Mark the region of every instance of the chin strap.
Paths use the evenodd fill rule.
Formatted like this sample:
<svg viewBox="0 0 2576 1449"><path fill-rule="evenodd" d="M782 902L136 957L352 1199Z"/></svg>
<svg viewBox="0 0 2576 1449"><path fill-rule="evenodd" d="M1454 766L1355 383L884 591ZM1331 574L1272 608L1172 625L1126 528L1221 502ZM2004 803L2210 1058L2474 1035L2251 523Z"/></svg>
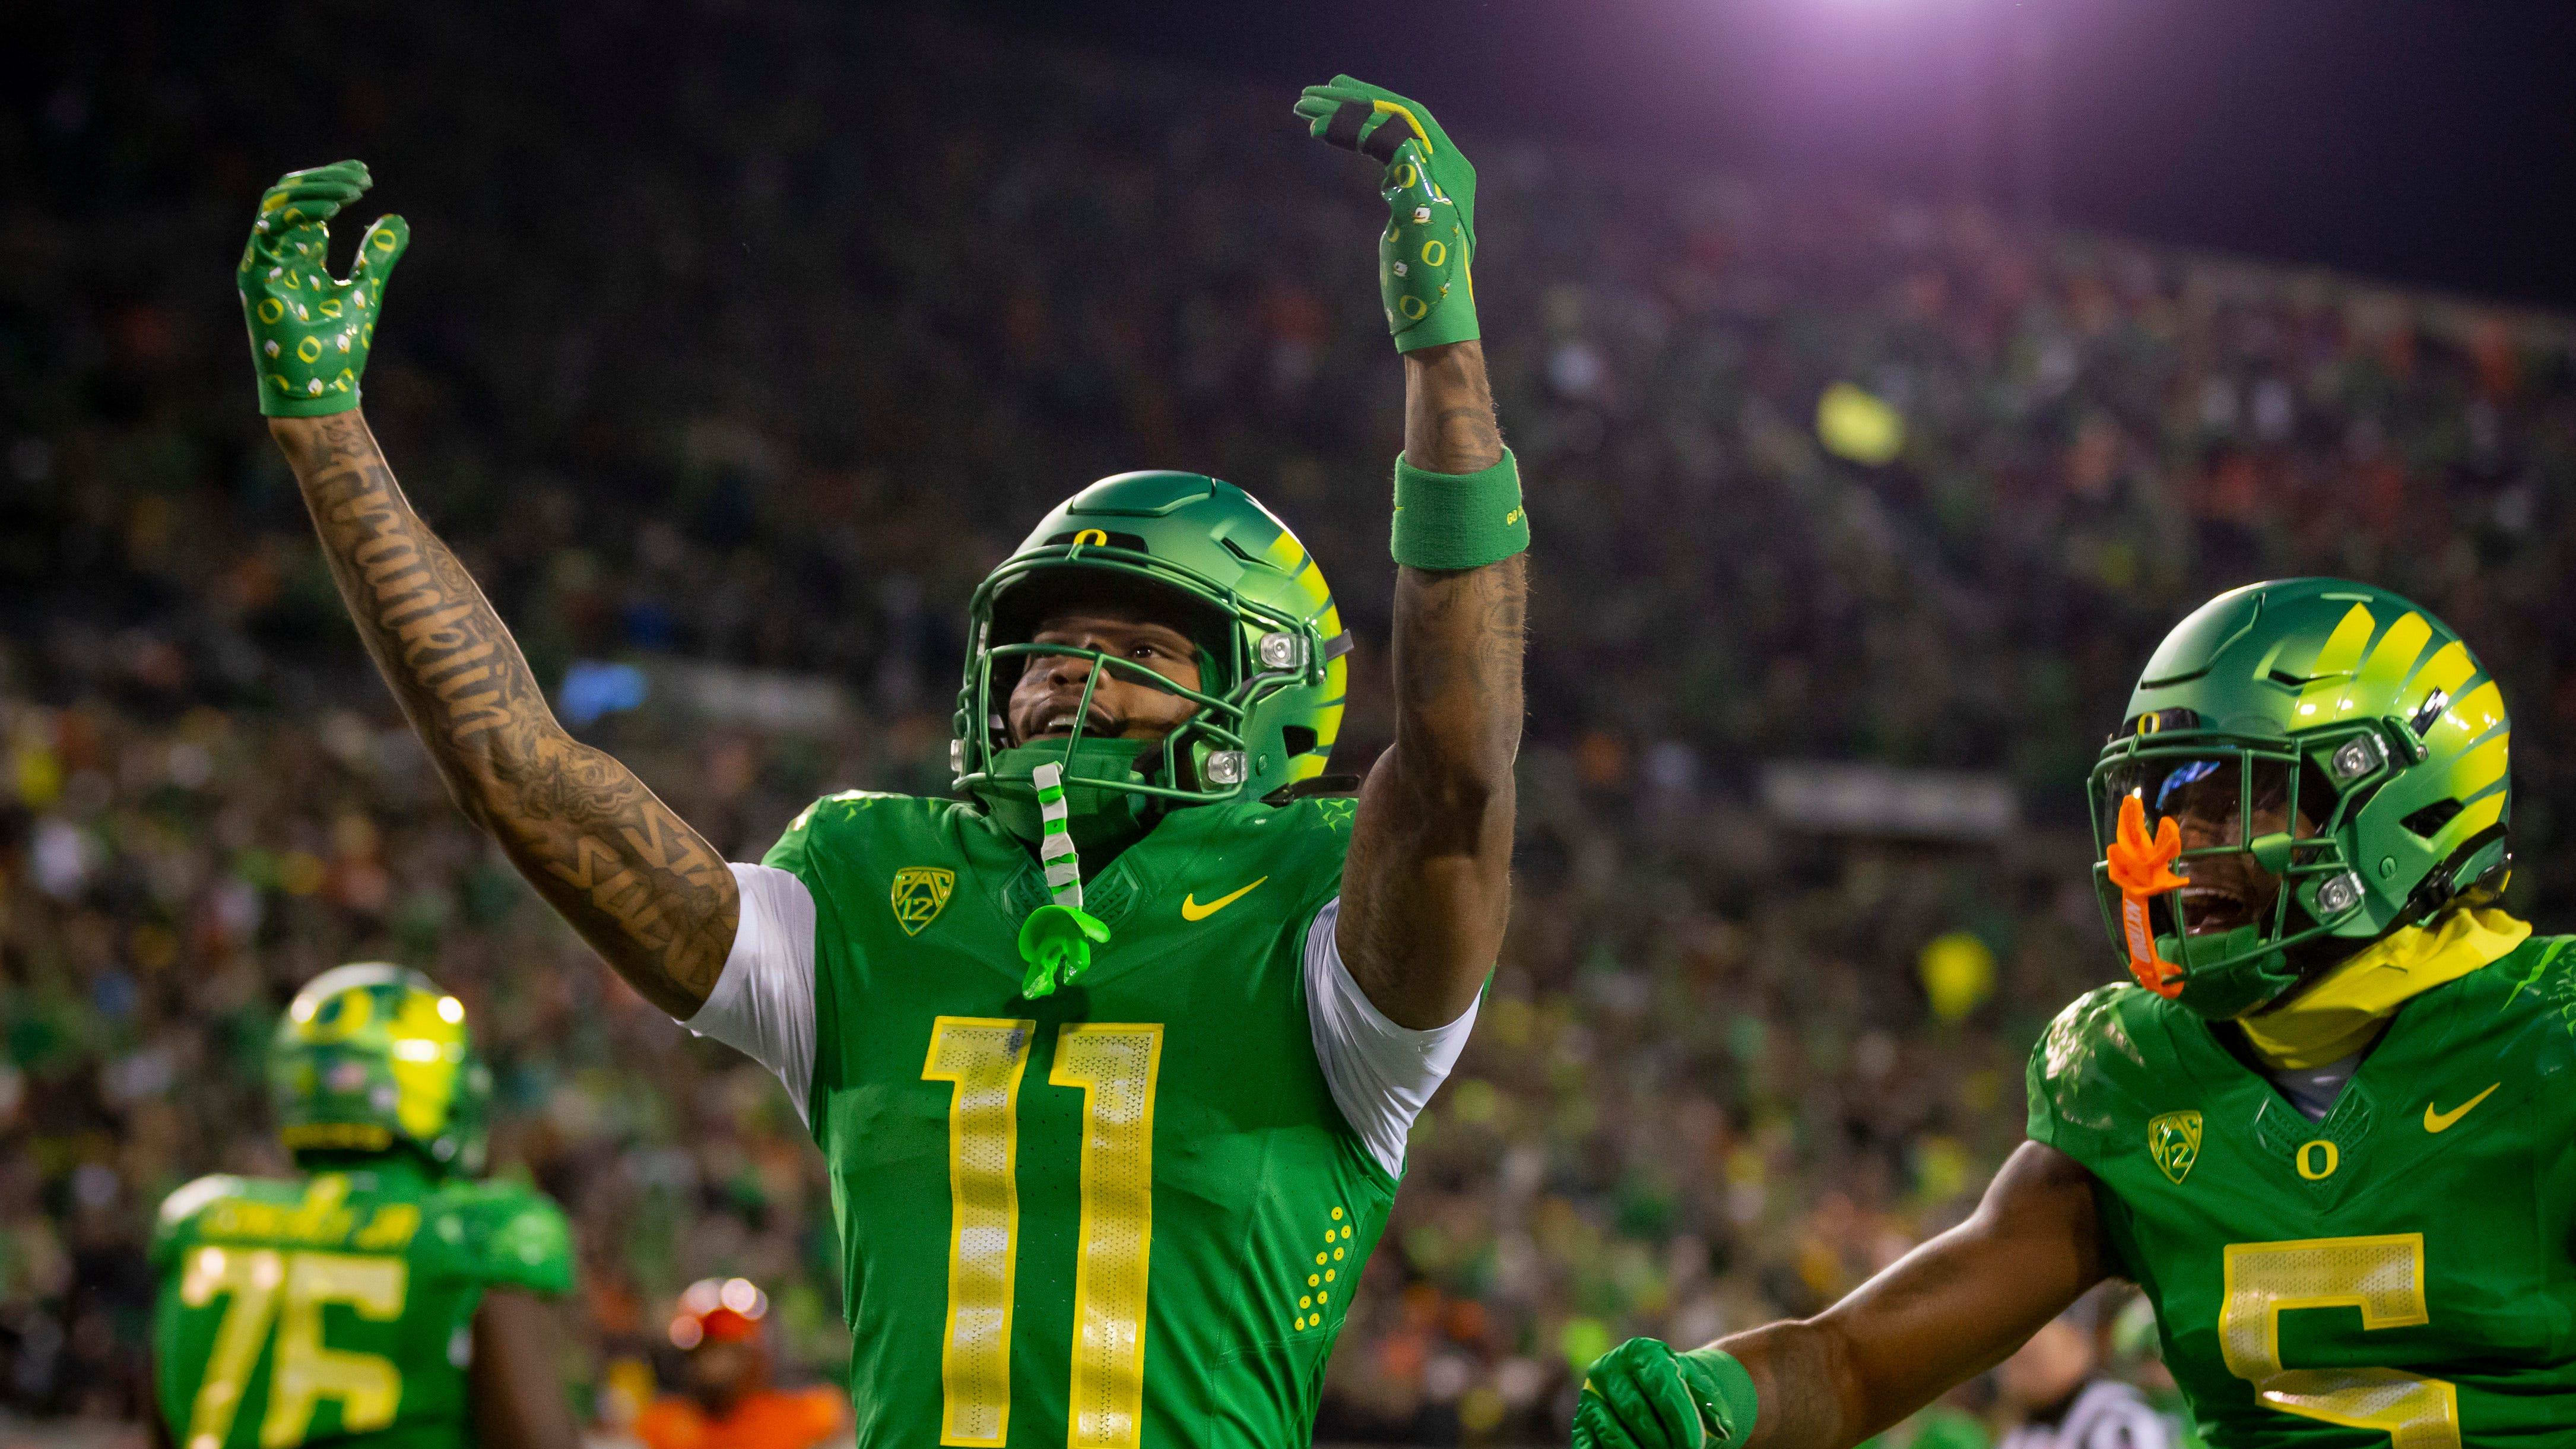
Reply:
<svg viewBox="0 0 2576 1449"><path fill-rule="evenodd" d="M1054 900L1025 919L1016 944L1025 964L1022 997L1033 1000L1052 994L1059 986L1069 984L1089 966L1093 947L1111 939L1109 927L1083 910L1083 886L1078 852L1070 836L1061 764L1046 763L1035 766L1031 777L1041 809L1042 833L1039 855Z"/></svg>
<svg viewBox="0 0 2576 1449"><path fill-rule="evenodd" d="M2141 987L2169 999L2179 996L2183 987L2183 971L2158 955L2147 903L2155 896L2183 887L2185 880L2169 868L2182 852L2178 826L2171 816L2161 820L2159 832L2151 839L2145 830L2142 800L2133 793L2122 800L2117 825L2117 837L2106 851L2109 878L2121 893L2121 925L2133 975Z"/></svg>

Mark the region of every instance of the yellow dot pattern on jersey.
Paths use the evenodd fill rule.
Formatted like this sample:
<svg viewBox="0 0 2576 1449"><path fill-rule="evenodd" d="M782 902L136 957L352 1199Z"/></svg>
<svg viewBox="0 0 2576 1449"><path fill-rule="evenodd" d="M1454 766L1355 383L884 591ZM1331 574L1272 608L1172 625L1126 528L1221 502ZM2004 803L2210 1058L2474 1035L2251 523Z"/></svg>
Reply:
<svg viewBox="0 0 2576 1449"><path fill-rule="evenodd" d="M941 1016L935 1020L922 1078L954 1084L949 1118L952 1213L946 1331L942 1347L942 1444L995 1449L1006 1442L1010 1396L1009 1359L1015 1274L1017 1121L1015 1108L1035 1021Z"/></svg>
<svg viewBox="0 0 2576 1449"><path fill-rule="evenodd" d="M2377 1367L2286 1370L2281 1359L2279 1321L2285 1310L2358 1308L2363 1333L2428 1323L2423 1234L2408 1234L2233 1244L2224 1249L2224 1292L2218 1328L2224 1362L2231 1373L2254 1384L2257 1402L2278 1412L2389 1434L2393 1449L2459 1449L2463 1443L2455 1385Z"/></svg>
<svg viewBox="0 0 2576 1449"><path fill-rule="evenodd" d="M1152 1222L1152 1134L1162 1026L1096 1023L1068 1025L1061 1031L1049 1082L1085 1091L1085 1126L1081 1152L1079 1254L1076 1266L1073 1355L1069 1399L1068 1449L1131 1449L1141 1441L1145 1321Z"/></svg>
<svg viewBox="0 0 2576 1449"><path fill-rule="evenodd" d="M1297 1306L1302 1312L1292 1320L1292 1327L1300 1332L1310 1327L1321 1328L1325 1322L1323 1307L1330 1303L1330 1294L1323 1286L1335 1279L1338 1271L1324 1266L1332 1259L1341 1256L1338 1240L1350 1236L1351 1229L1347 1225L1336 1228L1329 1222L1322 1233L1325 1250L1315 1254L1315 1265L1320 1271L1306 1274L1305 1286L1310 1292L1300 1295ZM1348 1215L1342 1206L1330 1208L1331 1219L1337 1224Z"/></svg>

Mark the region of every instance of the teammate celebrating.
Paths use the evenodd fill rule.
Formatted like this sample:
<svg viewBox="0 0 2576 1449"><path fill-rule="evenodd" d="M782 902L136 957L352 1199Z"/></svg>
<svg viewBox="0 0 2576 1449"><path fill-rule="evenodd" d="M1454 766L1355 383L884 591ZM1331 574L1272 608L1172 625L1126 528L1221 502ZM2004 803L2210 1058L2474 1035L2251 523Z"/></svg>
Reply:
<svg viewBox="0 0 2576 1449"><path fill-rule="evenodd" d="M2498 687L2460 639L2425 611L2381 589L2301 578L2232 590L2187 617L2154 653L2092 778L2106 924L2137 981L2082 996L2048 1030L2029 1063L2029 1134L1969 1221L1925 1244L1816 1319L1770 1325L1686 1354L1636 1338L1594 1364L1578 1406L1574 1442L1600 1449L1850 1445L1994 1363L2105 1275L2134 1280L2154 1304L2167 1362L2211 1445L2421 1449L2567 1442L2576 1420L2576 1104L2551 1080L2576 1061L2576 955L2491 905L2507 874L2508 722Z"/></svg>
<svg viewBox="0 0 2576 1449"><path fill-rule="evenodd" d="M1391 220L1380 242L1380 293L1406 376L1405 449L1396 466L1395 738L1352 801L1320 797L1342 710L1348 639L1319 569L1287 527L1238 488L1194 473L1136 472L1094 483L1052 511L976 592L952 750L959 801L853 793L816 802L758 865L728 865L619 763L564 733L494 611L406 502L355 408L384 282L408 235L393 217L370 229L347 281L326 275L324 222L369 184L356 162L290 175L268 194L240 276L262 394L361 634L460 803L579 932L650 1001L776 1069L830 1162L854 1350L849 1377L861 1445L1293 1444L1309 1437L1323 1365L1393 1197L1410 1122L1460 1051L1504 928L1519 714L1525 524L1514 463L1497 436L1472 303L1475 173L1422 106L1343 76L1297 103L1313 135L1377 160Z"/></svg>
<svg viewBox="0 0 2576 1449"><path fill-rule="evenodd" d="M572 1287L567 1224L552 1202L515 1184L479 1182L489 1073L473 1053L463 1006L415 970L364 962L325 972L295 996L276 1032L269 1072L283 1139L300 1171L293 1179L202 1177L163 1202L151 1253L161 1280L152 1335L163 1441L190 1449L285 1449L311 1441L367 1446L571 1449L578 1441L556 1373L557 1333L543 1299Z"/></svg>

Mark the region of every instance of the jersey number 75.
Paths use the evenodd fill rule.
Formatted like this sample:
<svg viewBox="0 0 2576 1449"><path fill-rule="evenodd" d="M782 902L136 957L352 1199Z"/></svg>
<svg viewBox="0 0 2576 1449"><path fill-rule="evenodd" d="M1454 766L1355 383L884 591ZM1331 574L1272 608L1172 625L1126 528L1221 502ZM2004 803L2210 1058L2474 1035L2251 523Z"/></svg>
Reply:
<svg viewBox="0 0 2576 1449"><path fill-rule="evenodd" d="M322 1307L327 1303L347 1303L364 1319L393 1322L401 1316L407 1289L408 1265L399 1258L329 1252L200 1246L189 1255L181 1285L181 1302L199 1309L229 1294L192 1408L184 1449L217 1449L227 1441L261 1351L274 1332L275 1343L258 1441L266 1449L287 1449L304 1441L321 1398L338 1400L344 1432L384 1429L394 1418L402 1387L398 1368L382 1356L327 1349L321 1343Z"/></svg>

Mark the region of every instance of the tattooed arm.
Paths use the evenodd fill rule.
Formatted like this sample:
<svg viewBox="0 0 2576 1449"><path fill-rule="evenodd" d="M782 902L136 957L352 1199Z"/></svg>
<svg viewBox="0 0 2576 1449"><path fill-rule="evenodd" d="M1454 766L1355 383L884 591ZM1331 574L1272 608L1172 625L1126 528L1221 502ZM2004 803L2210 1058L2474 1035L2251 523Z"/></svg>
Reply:
<svg viewBox="0 0 2576 1449"><path fill-rule="evenodd" d="M366 646L463 811L501 846L531 885L641 994L667 1013L686 1020L706 1001L732 946L738 915L737 885L720 855L617 760L575 740L556 721L512 636L453 554L412 510L358 410L317 418L272 417L270 428L297 477L338 587Z"/></svg>
<svg viewBox="0 0 2576 1449"><path fill-rule="evenodd" d="M1364 784L1344 879L1337 940L1344 962L1373 1004L1401 1027L1424 1029L1454 1021L1471 1005L1498 953L1508 906L1514 803L1513 765L1521 726L1525 559L1517 555L1483 567L1450 572L1400 567L1395 607L1393 661L1398 710L1395 742L1376 762ZM1420 469L1462 475L1492 466L1503 455L1479 341L1470 340L1406 353L1405 455Z"/></svg>

